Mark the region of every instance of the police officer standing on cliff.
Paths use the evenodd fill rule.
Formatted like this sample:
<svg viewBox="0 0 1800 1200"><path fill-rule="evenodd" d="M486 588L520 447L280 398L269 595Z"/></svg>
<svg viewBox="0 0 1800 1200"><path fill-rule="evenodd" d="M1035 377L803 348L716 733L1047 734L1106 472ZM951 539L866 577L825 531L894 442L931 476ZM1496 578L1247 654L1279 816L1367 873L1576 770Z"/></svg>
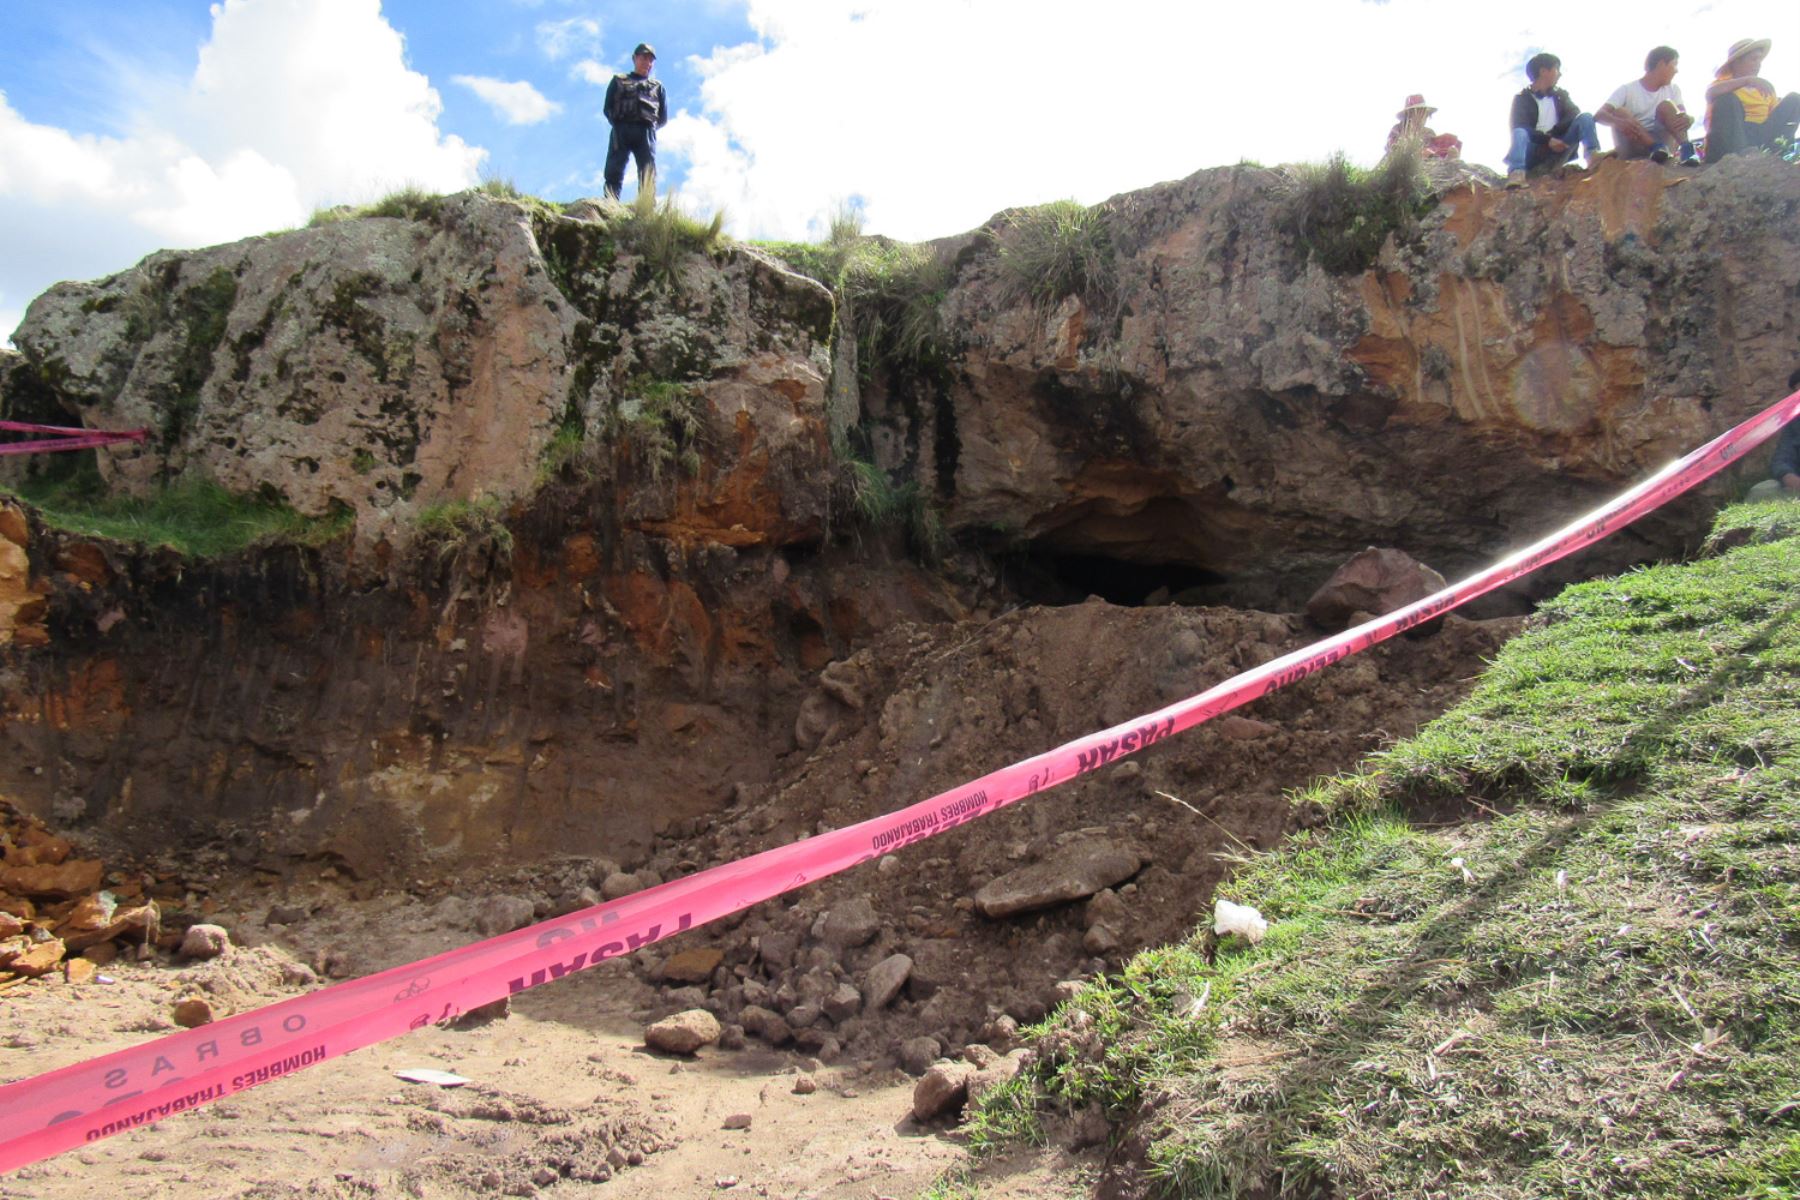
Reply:
<svg viewBox="0 0 1800 1200"><path fill-rule="evenodd" d="M604 113L612 128L604 172L605 194L616 199L620 196L627 156L636 159L640 194L654 192L656 131L668 122L666 98L662 83L651 78L656 56L653 47L646 43L639 43L633 53L633 72L613 76L606 91Z"/></svg>

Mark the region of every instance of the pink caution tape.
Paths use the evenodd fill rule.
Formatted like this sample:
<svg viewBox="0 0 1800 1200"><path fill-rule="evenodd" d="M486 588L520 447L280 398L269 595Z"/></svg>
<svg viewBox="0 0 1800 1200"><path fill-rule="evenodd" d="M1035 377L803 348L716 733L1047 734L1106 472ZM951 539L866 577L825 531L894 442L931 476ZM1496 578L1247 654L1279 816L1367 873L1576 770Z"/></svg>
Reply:
<svg viewBox="0 0 1800 1200"><path fill-rule="evenodd" d="M929 837L1114 761L1327 667L1597 541L1711 476L1767 439L1800 410L1798 391L1557 533L1424 600L1262 665L1154 713L1081 738L901 810L690 875L603 905L5 1086L0 1089L0 1171L13 1169L63 1150L141 1126L595 965Z"/></svg>
<svg viewBox="0 0 1800 1200"><path fill-rule="evenodd" d="M116 432L51 426L0 420L0 432L33 433L52 435L48 437L0 444L0 455L66 451L95 448L128 441L142 443L147 436L147 429Z"/></svg>

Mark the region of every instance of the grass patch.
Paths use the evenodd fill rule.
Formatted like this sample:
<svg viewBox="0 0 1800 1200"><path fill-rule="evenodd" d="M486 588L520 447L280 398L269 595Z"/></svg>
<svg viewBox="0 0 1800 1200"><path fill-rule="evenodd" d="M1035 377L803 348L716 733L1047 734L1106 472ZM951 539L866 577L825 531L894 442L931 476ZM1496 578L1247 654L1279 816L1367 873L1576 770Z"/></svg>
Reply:
<svg viewBox="0 0 1800 1200"><path fill-rule="evenodd" d="M677 280L682 263L693 253L714 253L723 243L724 210L716 211L708 221L685 213L671 193L658 204L654 192L639 192L631 208L631 219L620 228L620 239L643 258L650 279L670 285Z"/></svg>
<svg viewBox="0 0 1800 1200"><path fill-rule="evenodd" d="M413 185L406 185L367 205L359 206L342 205L315 210L307 224L308 229L345 220L373 217L399 218L420 221L433 221L441 216L446 197ZM490 194L499 194L484 184L482 190L490 190Z"/></svg>
<svg viewBox="0 0 1800 1200"><path fill-rule="evenodd" d="M1010 295L1047 308L1072 295L1081 297L1090 309L1108 309L1114 304L1117 292L1115 247L1100 212L1070 199L1014 211L991 236L997 247L1000 266Z"/></svg>
<svg viewBox="0 0 1800 1200"><path fill-rule="evenodd" d="M814 279L835 291L839 287L845 267L863 236L861 211L853 204L841 201L827 214L825 238L821 241L808 243L773 241L755 243L761 248L779 259L792 270Z"/></svg>
<svg viewBox="0 0 1800 1200"><path fill-rule="evenodd" d="M1258 906L1274 924L1259 947L1217 946L1205 934L1142 954L1035 1029L1033 1061L1013 1086L986 1098L971 1127L977 1149L1028 1137L1047 1113L1098 1105L1117 1120L1136 1120L1157 1192L1168 1197L1781 1197L1800 1187L1800 601L1800 538L1785 534L1687 565L1661 567L1567 589L1533 630L1508 645L1467 702L1350 777L1318 785L1301 799L1323 806L1328 824L1244 865L1223 894ZM1409 820L1409 805L1476 799L1492 818L1448 827ZM1720 515L1720 529L1749 520L1741 508Z"/></svg>
<svg viewBox="0 0 1800 1200"><path fill-rule="evenodd" d="M495 496L482 495L475 498L425 506L417 515L417 527L423 539L439 545L444 554L470 544L486 543L502 554L509 553L514 545L513 534L504 521L507 506Z"/></svg>
<svg viewBox="0 0 1800 1200"><path fill-rule="evenodd" d="M14 489L2 489L31 505L47 525L68 532L152 548L170 548L185 556L200 559L224 557L255 546L286 544L316 547L335 540L351 529L354 518L347 508L325 518L306 518L275 497L233 494L210 480L191 477L170 482L146 500L107 495L91 458L72 472L30 477Z"/></svg>
<svg viewBox="0 0 1800 1200"><path fill-rule="evenodd" d="M1357 168L1339 151L1324 164L1305 164L1285 169L1283 194L1276 217L1277 225L1305 255L1333 274L1357 273L1371 266L1389 234L1409 234L1433 199L1417 141L1401 141L1372 169Z"/></svg>
<svg viewBox="0 0 1800 1200"><path fill-rule="evenodd" d="M950 267L929 247L872 239L857 246L847 259L841 275L841 290L852 306L860 370L868 376L881 369L929 370L943 365L948 359L947 342L938 313L951 281Z"/></svg>

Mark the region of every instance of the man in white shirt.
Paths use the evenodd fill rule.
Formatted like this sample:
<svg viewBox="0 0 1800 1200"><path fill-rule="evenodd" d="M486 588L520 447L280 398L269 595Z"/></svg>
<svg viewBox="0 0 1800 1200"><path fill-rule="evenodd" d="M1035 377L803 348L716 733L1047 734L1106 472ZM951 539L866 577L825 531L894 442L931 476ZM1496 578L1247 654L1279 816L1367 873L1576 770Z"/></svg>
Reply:
<svg viewBox="0 0 1800 1200"><path fill-rule="evenodd" d="M1685 164L1698 163L1688 133L1693 121L1685 111L1682 94L1672 81L1678 69L1678 53L1669 46L1658 46L1648 53L1644 77L1620 86L1596 114L1596 122L1613 127L1616 154L1625 159L1647 158L1659 163L1668 161L1672 151L1678 153Z"/></svg>

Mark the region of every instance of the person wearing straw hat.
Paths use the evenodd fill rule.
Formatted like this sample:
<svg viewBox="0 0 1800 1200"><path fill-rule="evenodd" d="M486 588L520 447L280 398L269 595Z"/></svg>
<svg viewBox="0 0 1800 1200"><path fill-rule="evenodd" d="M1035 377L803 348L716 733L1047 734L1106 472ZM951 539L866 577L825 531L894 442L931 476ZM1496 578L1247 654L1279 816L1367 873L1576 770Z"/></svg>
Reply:
<svg viewBox="0 0 1800 1200"><path fill-rule="evenodd" d="M1418 138L1424 157L1440 159L1457 159L1461 157L1462 142L1455 134L1437 134L1425 125L1426 117L1438 110L1426 104L1421 94L1414 94L1407 97L1404 107L1397 113L1398 123L1391 129L1387 139L1387 150L1392 151L1397 143L1405 138Z"/></svg>
<svg viewBox="0 0 1800 1200"><path fill-rule="evenodd" d="M648 43L640 43L634 48L632 73L614 75L606 91L602 112L612 129L604 170L605 194L617 200L621 191L627 158L634 158L637 164L639 192L654 191L656 131L668 121L666 94L661 82L651 78L656 56L654 49Z"/></svg>
<svg viewBox="0 0 1800 1200"><path fill-rule="evenodd" d="M1755 149L1774 150L1777 139L1792 141L1800 121L1800 94L1790 93L1778 101L1773 86L1758 74L1772 44L1771 39L1743 39L1733 44L1706 95L1709 102L1705 161L1713 164L1727 155Z"/></svg>
<svg viewBox="0 0 1800 1200"><path fill-rule="evenodd" d="M1648 53L1643 78L1619 86L1595 115L1596 122L1612 126L1616 152L1623 159L1649 159L1659 163L1668 162L1672 152L1679 152L1684 163L1696 162L1692 142L1686 138L1693 119L1686 114L1681 91L1672 83L1678 68L1678 53L1670 46L1657 46Z"/></svg>

